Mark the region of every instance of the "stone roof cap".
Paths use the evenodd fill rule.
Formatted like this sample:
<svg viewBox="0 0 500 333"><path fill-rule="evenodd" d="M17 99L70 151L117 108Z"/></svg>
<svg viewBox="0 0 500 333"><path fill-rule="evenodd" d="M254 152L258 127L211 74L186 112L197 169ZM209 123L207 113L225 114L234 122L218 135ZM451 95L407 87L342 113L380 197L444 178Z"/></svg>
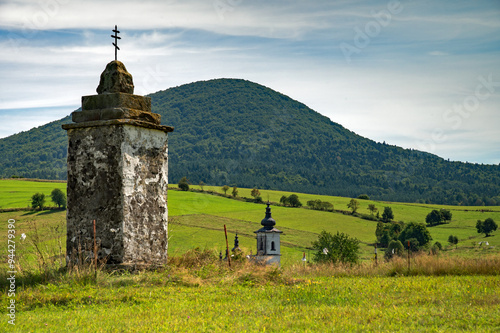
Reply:
<svg viewBox="0 0 500 333"><path fill-rule="evenodd" d="M102 73L100 77L100 82L96 90L98 94L120 93L124 93L133 94L134 90L134 87L132 75L128 72L125 66L122 62L115 60L107 64L105 69Z"/></svg>

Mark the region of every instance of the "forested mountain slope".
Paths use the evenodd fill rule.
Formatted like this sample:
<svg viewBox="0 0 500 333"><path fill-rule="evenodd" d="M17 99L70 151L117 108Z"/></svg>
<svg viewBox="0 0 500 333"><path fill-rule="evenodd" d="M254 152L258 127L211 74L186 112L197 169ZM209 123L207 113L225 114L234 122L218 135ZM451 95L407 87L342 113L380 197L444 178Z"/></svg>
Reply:
<svg viewBox="0 0 500 333"><path fill-rule="evenodd" d="M169 135L169 181L176 182L185 175L194 185L203 182L216 185L232 185L354 197L364 193L374 199L412 202L416 201L451 204L500 204L500 166L450 162L431 154L378 143L355 134L297 101L258 84L238 79L218 79L188 84L151 94L153 111L162 115L162 124L176 127ZM65 178L66 133L60 128L60 124L70 122L69 117L61 120L0 140L0 176L7 177L14 175L44 178Z"/></svg>

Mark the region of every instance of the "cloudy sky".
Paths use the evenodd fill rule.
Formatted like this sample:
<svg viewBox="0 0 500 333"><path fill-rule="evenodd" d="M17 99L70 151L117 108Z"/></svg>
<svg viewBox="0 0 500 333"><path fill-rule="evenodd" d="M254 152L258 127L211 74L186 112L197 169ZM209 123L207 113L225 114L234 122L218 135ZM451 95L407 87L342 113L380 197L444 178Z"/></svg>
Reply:
<svg viewBox="0 0 500 333"><path fill-rule="evenodd" d="M80 106L81 96L95 94L100 74L108 62L114 59L111 31L116 23L121 33L119 60L123 61L134 78L137 94L146 94L191 82L216 78L242 78L267 86L303 103L356 133L377 141L430 152L451 160L493 164L500 164L500 0L411 1L255 0L144 0L138 1L82 0L0 0L0 138L61 118Z"/></svg>

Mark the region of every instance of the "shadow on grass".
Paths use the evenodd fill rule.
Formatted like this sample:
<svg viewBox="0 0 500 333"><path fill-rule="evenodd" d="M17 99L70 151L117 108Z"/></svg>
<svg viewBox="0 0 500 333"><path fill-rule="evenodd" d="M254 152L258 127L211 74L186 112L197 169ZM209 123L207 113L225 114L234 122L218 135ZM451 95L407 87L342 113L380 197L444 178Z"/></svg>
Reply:
<svg viewBox="0 0 500 333"><path fill-rule="evenodd" d="M55 209L51 209L42 211L37 210L35 211L29 211L21 215L24 216L43 215L48 215L67 210L64 208L53 208Z"/></svg>
<svg viewBox="0 0 500 333"><path fill-rule="evenodd" d="M67 267L62 267L62 268L50 270L47 270L43 272L36 271L34 272L28 271L20 274L19 272L13 273L9 271L0 273L0 290L4 291L9 291L13 284L17 289L21 286L26 287L31 287L50 282L56 280L67 272Z"/></svg>
<svg viewBox="0 0 500 333"><path fill-rule="evenodd" d="M40 213L39 215L48 215L64 211L67 209L64 208L57 208L55 209L47 210Z"/></svg>

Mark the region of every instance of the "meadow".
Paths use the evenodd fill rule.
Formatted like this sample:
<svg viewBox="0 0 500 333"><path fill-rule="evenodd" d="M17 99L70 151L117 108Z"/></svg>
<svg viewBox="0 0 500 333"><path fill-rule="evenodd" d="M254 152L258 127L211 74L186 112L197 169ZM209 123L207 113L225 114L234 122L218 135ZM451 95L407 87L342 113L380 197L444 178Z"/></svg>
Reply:
<svg viewBox="0 0 500 333"><path fill-rule="evenodd" d="M240 247L249 253L256 247L254 231L258 230L265 213L265 205L236 200L206 193L177 191L177 185L172 185L169 194L169 252L171 256L181 254L194 247L216 249L221 252L225 252L224 223L227 227L231 248L236 233L240 239ZM385 207L391 207L394 213L395 220L407 222L424 222L427 214L433 209L445 208L450 209L453 215L451 223L439 225L429 228L434 242L438 241L446 248L445 255L476 257L500 252L500 237L495 236L486 238L477 232L475 226L477 220L490 217L500 222L500 207L471 207L447 206L358 200L360 204L359 212L369 214L368 205L373 203L381 213ZM282 264L286 265L300 262L304 252L309 259L310 253L308 248L322 230L334 233L340 231L360 240L361 256L362 261L373 260L376 222L349 215L299 208L293 208L272 205L273 218L277 221L276 227L284 232L281 238L282 244ZM0 180L0 206L24 207L33 193L40 192L46 193L47 205L53 205L48 197L53 188L65 189L65 183L50 183L15 180ZM3 219L13 218L17 220L22 231L24 221L34 220L41 221L48 220L42 217L49 214L49 220L64 220L64 211L43 212L41 217L36 212L8 212ZM337 210L348 210L347 205L349 198L298 193L299 198L305 207L307 201L318 199L332 203ZM290 196L291 192L260 190L263 201L279 202L282 195ZM457 246L449 246L447 240L450 235L458 236L459 242ZM221 187L204 186L204 190L223 194ZM239 188L239 196L250 198L250 189ZM489 241L489 246L481 246L477 243L485 240ZM1 200L9 201L8 205Z"/></svg>
<svg viewBox="0 0 500 333"><path fill-rule="evenodd" d="M272 206L273 217L282 232L282 268L263 267L236 260L231 269L217 255L225 249L224 224L229 229L231 247L234 236L237 232L245 255L255 250L254 231L260 228L260 220L264 217L265 205L246 202L209 194L171 190L169 196L169 265L153 271L110 271L103 268L97 272L86 266L70 270L65 267L65 212L54 210L38 212L18 211L0 213L0 234L7 235L6 223L10 218L16 220L16 235L27 234L24 242L17 238L17 313L15 326L8 324L5 318L0 324L0 331L105 332L217 332L231 330L246 332L412 331L441 332L454 330L467 331L497 331L500 326L500 243L496 235L486 238L475 231L475 220L491 217L500 222L500 207L468 207L449 206L454 216L451 223L430 228L433 241L439 241L446 247L436 257L422 253L412 257L409 272L405 258L384 262L380 254L378 266L372 261L376 222L338 213L316 211L308 209ZM302 255L316 238L321 230L343 232L361 240L361 263L352 267L323 266L301 262ZM0 180L0 206L24 207L33 193L39 191L49 192L56 187L64 189L65 184L32 182L16 180ZM430 210L444 206L358 200L366 214L368 204L374 204L381 212L385 206L391 206L396 220L423 222ZM303 203L315 199L332 202L336 209L347 210L348 198L321 196L297 193ZM263 199L278 203L280 197L292 193L260 190ZM458 247L446 245L449 234L458 235ZM2 273L1 289L7 291L6 273ZM239 189L239 196L250 197L250 189ZM2 237L1 250L6 254L6 237ZM3 291L0 302L7 305L8 296ZM205 186L205 190L221 191L220 187ZM490 246L479 246L478 242L487 239Z"/></svg>
<svg viewBox="0 0 500 333"><path fill-rule="evenodd" d="M52 189L57 188L66 191L66 183L61 181L34 181L32 180L28 181L21 179L0 179L0 209L17 208L27 208L31 206L31 196L36 193L44 193L47 202L50 206L50 196Z"/></svg>

